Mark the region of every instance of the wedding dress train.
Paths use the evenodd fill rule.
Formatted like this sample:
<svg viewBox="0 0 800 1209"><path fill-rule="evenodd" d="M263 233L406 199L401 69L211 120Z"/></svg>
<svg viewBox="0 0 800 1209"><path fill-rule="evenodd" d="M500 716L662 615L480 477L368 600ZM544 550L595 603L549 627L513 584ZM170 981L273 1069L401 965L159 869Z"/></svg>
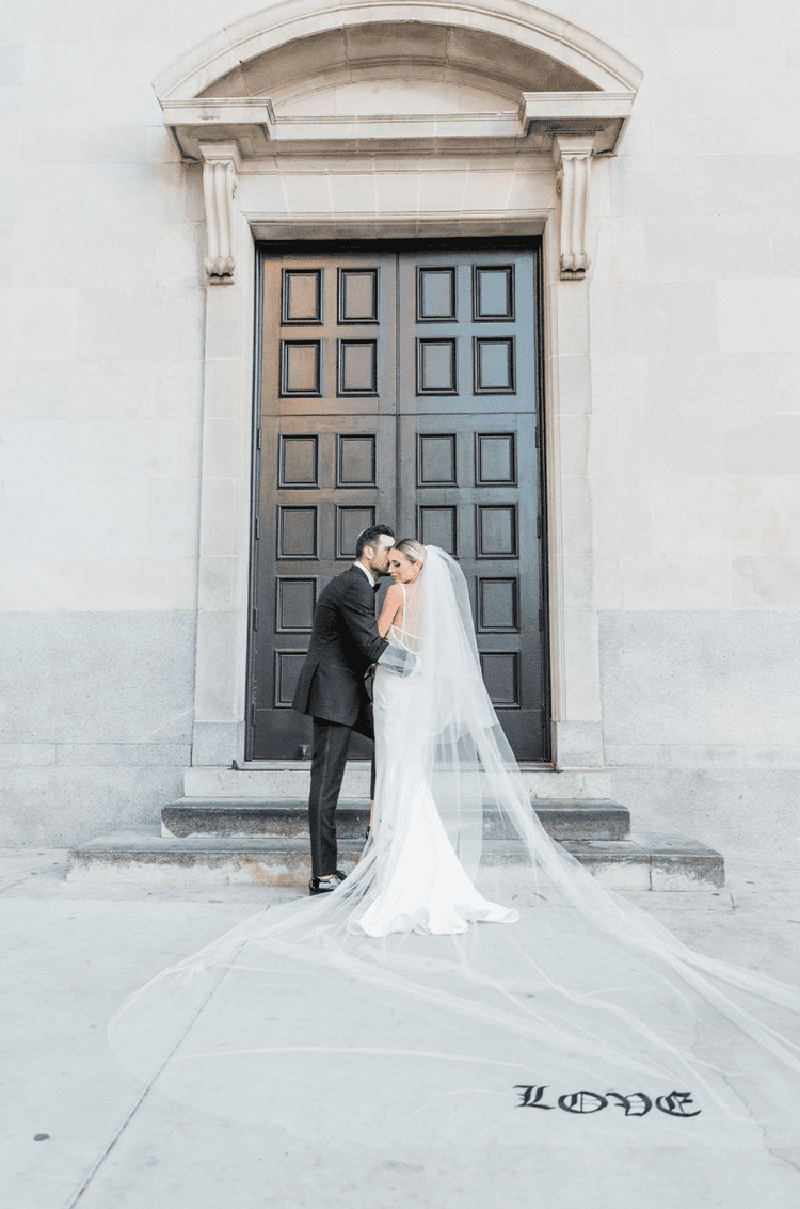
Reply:
<svg viewBox="0 0 800 1209"><path fill-rule="evenodd" d="M274 1125L337 1145L356 1130L365 1146L416 1136L420 1146L442 1145L455 1136L529 1147L533 1121L538 1139L560 1140L569 1114L598 1112L598 1156L607 1137L630 1138L629 1116L642 1116L636 1137L654 1150L694 1147L719 1158L726 1146L757 1156L767 1170L777 1155L797 1158L797 1138L786 1122L800 1119L799 990L690 949L645 912L606 890L543 831L482 682L466 584L457 562L430 546L419 580L419 612L414 626L389 640L418 656L405 680L379 669L374 687L378 771L375 824L360 862L335 892L259 912L129 997L110 1025L110 1042L124 1063L168 1095L219 1114ZM491 816L520 842L516 884L499 882L482 846L484 819ZM297 1084L314 1089L298 1109ZM411 1060L418 1064L411 1084L405 1070ZM259 1094L241 1097L242 1080ZM520 1106L554 1111L517 1112ZM470 1093L450 1096L451 1085Z"/></svg>

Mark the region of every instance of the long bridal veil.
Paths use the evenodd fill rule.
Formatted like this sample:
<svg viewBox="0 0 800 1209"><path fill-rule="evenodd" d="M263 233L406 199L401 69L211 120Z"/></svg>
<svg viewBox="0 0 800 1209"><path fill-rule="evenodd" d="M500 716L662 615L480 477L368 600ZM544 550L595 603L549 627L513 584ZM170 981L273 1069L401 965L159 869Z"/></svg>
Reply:
<svg viewBox="0 0 800 1209"><path fill-rule="evenodd" d="M660 1155L666 1172L676 1147L708 1157L750 1148L767 1163L799 1157L793 1121L800 1119L800 993L795 988L691 950L642 910L607 890L544 833L483 685L465 579L457 563L437 547L428 547L411 634L391 639L417 655L392 715L392 760L378 768L375 827L359 864L335 893L264 910L153 980L124 1003L109 1027L110 1042L122 1061L159 1091L207 1111L335 1144L357 1135L364 1147L415 1142L433 1148L455 1138L530 1147L535 1120L537 1144L573 1145L568 1123L592 1116L592 1133L580 1145L630 1144L632 1119L638 1117L636 1141ZM480 891L520 913L515 924L472 922L460 933L431 935L410 915L403 930L375 939L358 926L388 877L411 783L429 790L455 853Z"/></svg>

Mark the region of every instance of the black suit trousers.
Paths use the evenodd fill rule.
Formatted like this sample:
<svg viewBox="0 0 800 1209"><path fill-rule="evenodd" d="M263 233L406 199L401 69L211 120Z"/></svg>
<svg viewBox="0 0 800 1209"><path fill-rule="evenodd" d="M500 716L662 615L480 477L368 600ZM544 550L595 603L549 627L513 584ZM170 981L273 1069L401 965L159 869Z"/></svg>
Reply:
<svg viewBox="0 0 800 1209"><path fill-rule="evenodd" d="M352 727L318 718L313 718L313 742L310 790L308 803L310 844L313 876L322 877L332 874L337 869L337 845L335 813L348 754L351 735L354 729L370 738L373 737L371 709L363 708ZM370 799L374 796L375 774L374 754L371 768Z"/></svg>

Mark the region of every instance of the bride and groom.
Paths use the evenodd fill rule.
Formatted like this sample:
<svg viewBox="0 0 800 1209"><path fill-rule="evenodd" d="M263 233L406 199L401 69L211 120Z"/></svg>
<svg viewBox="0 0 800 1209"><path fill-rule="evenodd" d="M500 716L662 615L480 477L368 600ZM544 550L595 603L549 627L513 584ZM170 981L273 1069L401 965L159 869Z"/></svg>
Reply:
<svg viewBox="0 0 800 1209"><path fill-rule="evenodd" d="M481 680L476 654L463 631L465 622L449 580L463 588L463 577L456 563L437 547L424 547L410 538L397 542L387 526L374 526L359 535L354 564L325 587L318 602L310 646L294 698L294 708L315 719L309 802L309 826L312 860L311 895L334 891L346 878L337 868L335 813L352 729L376 740L371 776L372 811L364 856L354 875L362 894L350 925L375 937L410 930L451 934L466 931L469 919L513 922L518 914L486 901L477 891L455 851L468 843L469 770L456 756L453 727L460 729L456 715L470 707L486 718L491 708ZM393 578L376 621L373 598L381 574ZM444 743L449 784L441 784L441 750ZM446 827L448 813L457 815L456 826ZM366 685L373 673L372 702ZM365 904L367 884L372 892Z"/></svg>

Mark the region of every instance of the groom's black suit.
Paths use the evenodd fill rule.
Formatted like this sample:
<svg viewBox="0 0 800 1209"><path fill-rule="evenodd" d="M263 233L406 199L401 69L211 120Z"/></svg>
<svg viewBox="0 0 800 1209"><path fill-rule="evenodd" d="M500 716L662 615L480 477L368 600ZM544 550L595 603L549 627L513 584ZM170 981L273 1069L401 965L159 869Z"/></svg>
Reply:
<svg viewBox="0 0 800 1209"><path fill-rule="evenodd" d="M380 637L375 616L374 592L364 571L354 565L334 579L323 589L317 603L309 648L291 704L296 711L314 718L314 733L309 802L309 825L313 874L316 878L335 872L337 856L335 813L352 730L373 738L372 708L363 679L367 669L378 660L389 644Z"/></svg>

